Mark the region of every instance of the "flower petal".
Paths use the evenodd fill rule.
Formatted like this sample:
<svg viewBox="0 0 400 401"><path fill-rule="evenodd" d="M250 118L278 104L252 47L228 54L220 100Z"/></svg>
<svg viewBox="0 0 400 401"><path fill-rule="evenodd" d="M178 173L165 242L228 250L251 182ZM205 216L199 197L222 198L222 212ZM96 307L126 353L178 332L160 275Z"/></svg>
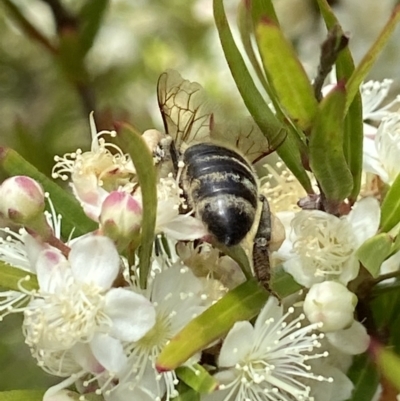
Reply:
<svg viewBox="0 0 400 401"><path fill-rule="evenodd" d="M365 172L369 172L378 175L385 183L389 182L389 176L387 172L384 168L380 160L376 147L375 140L371 139L367 137L364 137L363 146L363 168Z"/></svg>
<svg viewBox="0 0 400 401"><path fill-rule="evenodd" d="M226 337L223 343L218 362L219 367L233 367L240 361L245 359L247 354L249 354L254 342L254 329L250 322L246 321L239 321L241 322L236 322Z"/></svg>
<svg viewBox="0 0 400 401"><path fill-rule="evenodd" d="M91 351L92 349L93 354L100 364L107 370L112 373L117 373L121 371L126 365L127 361L127 356L125 355L123 347L120 341L106 334L96 333L90 343Z"/></svg>
<svg viewBox="0 0 400 401"><path fill-rule="evenodd" d="M274 296L270 296L267 301L265 305L258 316L254 326L255 333L255 337L257 337L257 333L262 329L266 321L272 318L274 321L278 321L282 316L282 308L279 304L278 300Z"/></svg>
<svg viewBox="0 0 400 401"><path fill-rule="evenodd" d="M110 288L119 271L119 255L113 242L107 237L96 235L92 235L79 238L71 247L71 251L69 255L69 259L74 277L79 281L86 283L96 284L102 288L106 289Z"/></svg>
<svg viewBox="0 0 400 401"><path fill-rule="evenodd" d="M112 326L110 335L124 341L137 341L141 338L154 326L156 315L155 308L149 300L143 296L126 289L120 288L112 288L105 296L106 303L104 311L112 320Z"/></svg>
<svg viewBox="0 0 400 401"><path fill-rule="evenodd" d="M376 234L379 226L380 218L380 209L378 200L372 197L368 197L362 199L355 204L352 210L347 217L348 221L352 226L354 235L359 246L366 240Z"/></svg>
<svg viewBox="0 0 400 401"><path fill-rule="evenodd" d="M193 240L198 239L207 235L208 233L203 224L200 220L191 216L183 215L178 215L172 220L162 226L162 231L167 235L174 239L179 240L184 240L189 241Z"/></svg>
<svg viewBox="0 0 400 401"><path fill-rule="evenodd" d="M342 352L347 354L354 355L360 354L366 351L368 347L370 342L370 338L364 326L358 321L354 321L352 325L347 329L341 330L334 332L326 333L326 337L328 338L329 342Z"/></svg>
<svg viewBox="0 0 400 401"><path fill-rule="evenodd" d="M53 293L57 292L58 288L65 286L65 278L66 268L69 268L67 261L63 254L57 249L51 248L44 250L37 256L36 269L40 290L44 292Z"/></svg>

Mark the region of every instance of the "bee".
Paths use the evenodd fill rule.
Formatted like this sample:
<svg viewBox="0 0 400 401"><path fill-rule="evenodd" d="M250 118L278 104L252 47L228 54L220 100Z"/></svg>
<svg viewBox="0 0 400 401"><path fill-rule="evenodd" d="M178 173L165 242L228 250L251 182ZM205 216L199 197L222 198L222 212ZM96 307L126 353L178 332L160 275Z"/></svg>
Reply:
<svg viewBox="0 0 400 401"><path fill-rule="evenodd" d="M214 117L214 108L206 99L205 92L200 84L183 79L177 71L168 70L159 77L157 89L158 101L166 134L173 140L169 142L172 162L177 170L180 161L182 162L180 183L190 206L197 217L201 219L211 236L220 243L228 247L237 245L248 235L260 215L264 222L256 231L255 244L261 244L265 247L270 240L270 224L269 207L263 206L267 201L259 196L258 179L252 165L254 163L275 150L285 139L285 131L278 135L272 146L251 118L229 123L219 126Z"/></svg>

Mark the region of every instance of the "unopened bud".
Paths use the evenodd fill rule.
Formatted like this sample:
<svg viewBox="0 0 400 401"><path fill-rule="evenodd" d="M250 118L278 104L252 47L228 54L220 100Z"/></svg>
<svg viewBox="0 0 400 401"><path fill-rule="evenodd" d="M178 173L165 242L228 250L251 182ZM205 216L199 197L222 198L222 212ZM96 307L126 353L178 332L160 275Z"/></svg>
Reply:
<svg viewBox="0 0 400 401"><path fill-rule="evenodd" d="M140 203L132 196L122 191L112 191L106 198L102 204L100 218L101 228L104 234L118 243L124 242L129 242L133 235L139 231L142 218L142 208Z"/></svg>
<svg viewBox="0 0 400 401"><path fill-rule="evenodd" d="M5 180L0 187L0 216L10 220L15 223L25 225L43 216L45 205L44 192L40 184L31 178L26 176L15 176Z"/></svg>
<svg viewBox="0 0 400 401"><path fill-rule="evenodd" d="M308 320L312 323L323 322L323 327L319 330L326 332L337 331L350 326L353 321L354 310L357 303L357 298L354 293L350 292L345 286L339 283L331 281L326 281L321 283L315 284L311 287L305 299L303 307Z"/></svg>

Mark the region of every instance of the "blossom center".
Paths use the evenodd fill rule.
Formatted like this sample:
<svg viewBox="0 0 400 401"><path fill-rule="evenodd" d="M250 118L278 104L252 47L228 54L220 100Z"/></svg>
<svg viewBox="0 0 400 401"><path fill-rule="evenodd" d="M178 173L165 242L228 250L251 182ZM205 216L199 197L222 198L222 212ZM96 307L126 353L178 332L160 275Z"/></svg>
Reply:
<svg viewBox="0 0 400 401"><path fill-rule="evenodd" d="M83 283L78 283L71 276L66 279L65 287L54 293L39 293L36 299L31 302L25 312L24 329L26 333L26 343L31 346L55 350L65 350L70 348L78 342L86 343L91 341L95 332L99 330L107 332L111 324L107 315L103 311L104 303L104 297L102 293L102 289L94 285Z"/></svg>
<svg viewBox="0 0 400 401"><path fill-rule="evenodd" d="M301 259L302 265L313 270L316 277L331 278L336 278L341 275L343 269L345 264L356 249L356 243L352 228L347 220L338 218L323 212L315 211L311 212L299 212L291 223L297 238L294 243L294 249Z"/></svg>

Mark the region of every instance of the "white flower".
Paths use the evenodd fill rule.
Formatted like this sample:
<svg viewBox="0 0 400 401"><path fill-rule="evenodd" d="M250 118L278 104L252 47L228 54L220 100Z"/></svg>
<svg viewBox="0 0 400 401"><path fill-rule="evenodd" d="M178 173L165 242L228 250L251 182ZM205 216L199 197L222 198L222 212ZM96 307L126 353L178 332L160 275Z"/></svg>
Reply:
<svg viewBox="0 0 400 401"><path fill-rule="evenodd" d="M156 230L157 233L163 232L172 239L189 241L203 237L208 234L204 224L198 219L189 214L179 214L180 207L187 208L186 202L182 195L182 191L179 187L176 181L171 175L165 178L161 178L157 186L157 190L158 202L157 207Z"/></svg>
<svg viewBox="0 0 400 401"><path fill-rule="evenodd" d="M214 375L220 382L219 390L208 396L202 397L204 401L218 400L231 401L254 401L265 400L271 401L312 400L311 392L313 388L303 383L307 379L318 381L331 381L331 379L312 373L307 361L326 356L326 353L318 354L313 353L314 348L319 348L321 345L319 340L323 338L323 334L312 334L314 330L320 327L318 323L303 327L301 322L305 317L301 315L289 322L288 317L295 312L293 308L289 308L288 312L284 314L276 299L271 296L256 320L254 327L247 321L237 322L228 334L222 345L218 366L224 370Z"/></svg>
<svg viewBox="0 0 400 401"><path fill-rule="evenodd" d="M311 287L305 298L303 308L308 320L313 323L322 322L323 324L321 331L328 332L341 330L350 326L354 319L353 317L356 304L357 304L357 297L342 284L332 281L323 281L325 282L315 284Z"/></svg>
<svg viewBox="0 0 400 401"><path fill-rule="evenodd" d="M111 240L101 236L87 236L76 241L72 246L67 259L59 250L52 248L43 250L37 258L36 269L40 290L32 295L32 300L26 308L23 327L27 343L32 349L33 354L45 365L52 362L43 358L47 355L50 359L65 351L80 351L75 353L76 357L92 354L99 364L109 371L116 372L123 368L126 358L121 341L137 341L152 328L155 322L155 313L153 305L144 297L126 288L111 288L119 270L119 256Z"/></svg>
<svg viewBox="0 0 400 401"><path fill-rule="evenodd" d="M299 284L309 287L316 283L328 280L335 280L346 284L357 276L359 268L359 263L355 253L361 244L377 232L380 219L380 210L378 201L370 196L356 202L350 213L339 218L319 210L303 210L296 214L278 214L286 229L286 239L281 247L273 256L284 261L283 265L286 271L292 275Z"/></svg>
<svg viewBox="0 0 400 401"><path fill-rule="evenodd" d="M169 340L176 334L191 320L202 312L205 308L204 304L205 298L201 281L194 276L189 269L178 263L170 268L156 275L154 279L149 285L146 295L153 304L156 312L156 322L152 329L138 341L132 342L124 348L128 355L128 361L123 372L118 375L118 385L110 389L100 383L103 388L103 393L110 396L109 400L144 399L161 399L165 395L167 400L177 395L175 387L178 381L174 372L157 373L155 366L156 358ZM197 362L198 356L191 361L191 363Z"/></svg>
<svg viewBox="0 0 400 401"><path fill-rule="evenodd" d="M71 184L74 194L81 204L86 214L96 222L100 213L102 204L109 192L126 187L129 192L133 188L130 181L136 172L129 156L125 155L120 148L113 144L105 141L103 136L109 135L112 137L117 136L115 131L97 131L92 113L90 116L90 123L92 139L91 150L87 152L83 152L79 149L75 152L66 154L62 157L56 156L55 159L56 163L53 168L52 177L67 180L69 175L71 176Z"/></svg>
<svg viewBox="0 0 400 401"><path fill-rule="evenodd" d="M363 162L363 167L365 171L378 175L384 182L391 185L399 173L400 169L399 161L400 155L400 113L391 113L384 118L379 126L375 136L373 139L364 137L363 153L364 153Z"/></svg>

